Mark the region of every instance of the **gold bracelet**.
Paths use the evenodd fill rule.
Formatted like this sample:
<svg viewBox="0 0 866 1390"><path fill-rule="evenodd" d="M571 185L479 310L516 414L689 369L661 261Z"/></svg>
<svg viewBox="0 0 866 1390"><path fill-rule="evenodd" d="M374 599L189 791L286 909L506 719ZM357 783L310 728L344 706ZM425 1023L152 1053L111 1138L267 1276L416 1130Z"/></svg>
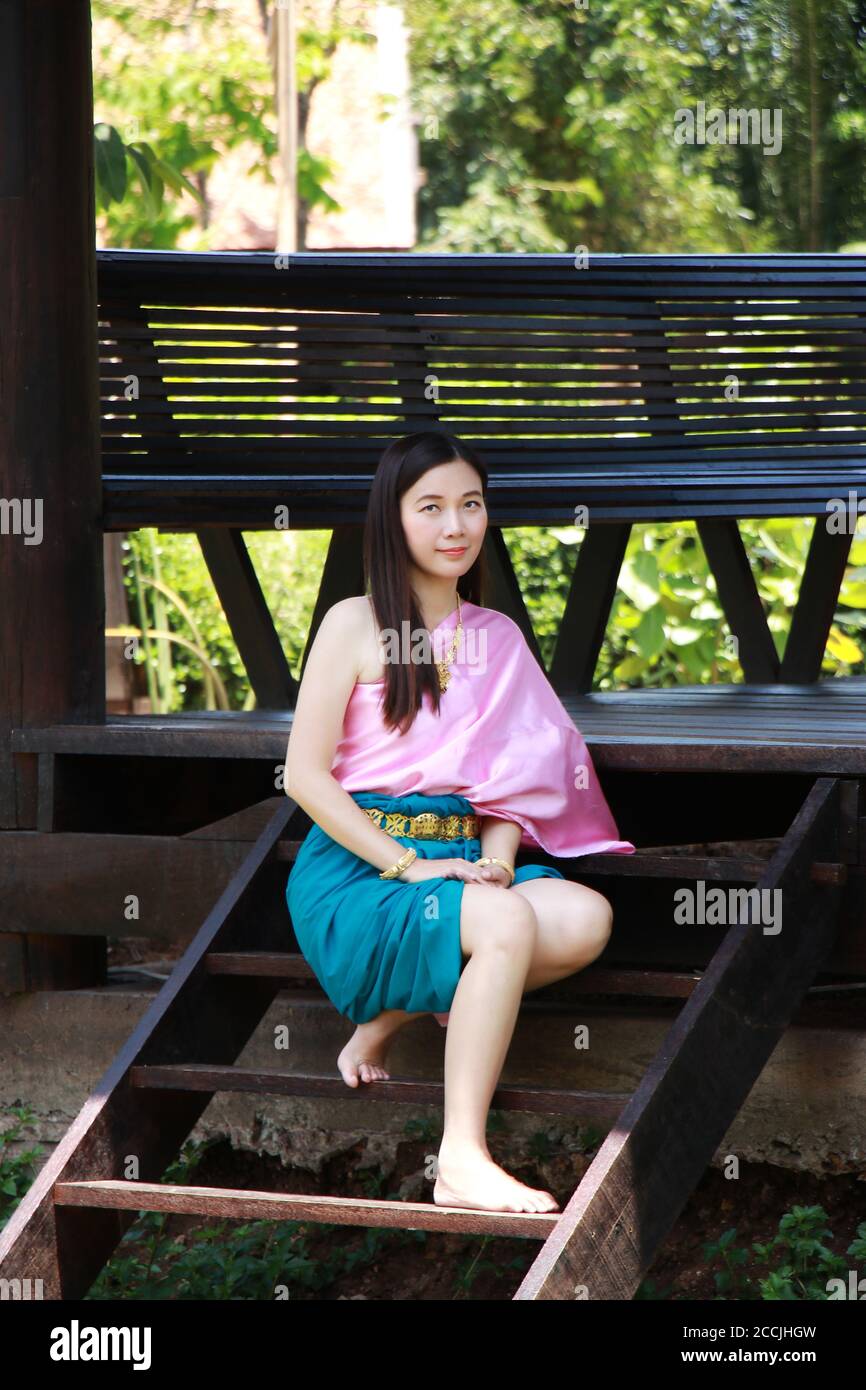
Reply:
<svg viewBox="0 0 866 1390"><path fill-rule="evenodd" d="M412 863L417 856L417 851L410 846L395 864L385 871L380 872L379 877L384 880L396 878Z"/></svg>
<svg viewBox="0 0 866 1390"><path fill-rule="evenodd" d="M503 860L494 856L485 856L476 861L477 865L492 864L498 864L507 870L510 876L510 882L509 886L514 883L515 873L513 867Z"/></svg>

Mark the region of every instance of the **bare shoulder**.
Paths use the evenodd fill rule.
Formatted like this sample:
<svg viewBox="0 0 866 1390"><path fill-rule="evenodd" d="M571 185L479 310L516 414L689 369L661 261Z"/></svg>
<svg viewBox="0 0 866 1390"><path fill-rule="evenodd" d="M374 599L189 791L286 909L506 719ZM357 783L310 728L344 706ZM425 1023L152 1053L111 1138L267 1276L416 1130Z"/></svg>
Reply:
<svg viewBox="0 0 866 1390"><path fill-rule="evenodd" d="M368 598L362 595L345 598L332 605L323 616L319 629L330 653L334 659L339 661L341 669L349 668L354 679L368 680L362 671L369 666L371 649L375 659L376 645L372 607Z"/></svg>
<svg viewBox="0 0 866 1390"><path fill-rule="evenodd" d="M375 627L372 605L368 597L361 595L347 598L337 602L328 610L325 616L334 627L346 634L354 634L358 641L363 643Z"/></svg>
<svg viewBox="0 0 866 1390"><path fill-rule="evenodd" d="M331 768L348 702L358 677L358 635L361 628L358 600L351 598L338 602L326 610L319 624L306 661L294 712L287 753L286 789L303 787L308 773L326 772Z"/></svg>
<svg viewBox="0 0 866 1390"><path fill-rule="evenodd" d="M371 605L366 596L352 596L339 601L332 605L326 612L322 621L326 621L335 628L340 627L344 631L353 628L361 632L366 615L372 613Z"/></svg>
<svg viewBox="0 0 866 1390"><path fill-rule="evenodd" d="M357 656L358 682L366 684L373 684L385 678L385 671L381 656L377 623L371 599L367 594L342 601L355 606L352 611L352 620L355 624L354 640L355 644L353 649Z"/></svg>

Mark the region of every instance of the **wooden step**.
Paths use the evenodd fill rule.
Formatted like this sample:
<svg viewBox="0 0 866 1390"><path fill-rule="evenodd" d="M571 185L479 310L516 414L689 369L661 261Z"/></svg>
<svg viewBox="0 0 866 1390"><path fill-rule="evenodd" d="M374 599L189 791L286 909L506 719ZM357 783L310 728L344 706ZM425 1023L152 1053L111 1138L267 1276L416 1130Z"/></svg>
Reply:
<svg viewBox="0 0 866 1390"><path fill-rule="evenodd" d="M204 1046L211 1057L230 1062L240 1055L278 993L278 986L262 979L231 981L231 1001L226 998L227 983L208 974L203 961L210 950L276 949L286 934L286 904L273 891L272 863L276 844L300 813L296 803L283 796L240 867L205 918L193 941L50 1155L0 1234L0 1278L41 1277L46 1299L80 1299L85 1295L134 1217L121 1212L85 1212L56 1206L52 1192L57 1182L113 1177L123 1166L124 1155L136 1153L145 1179L158 1179L173 1162L209 1103L206 1094L186 1093L144 1097L129 1084L131 1066L186 1055Z"/></svg>
<svg viewBox="0 0 866 1390"><path fill-rule="evenodd" d="M838 882L825 882L811 871L815 864L833 862L840 850L840 787L836 779L818 778L762 875L761 887L783 894L784 930L766 936L758 924L747 921L730 925L699 985L683 1006L629 1103L609 1133L514 1296L514 1302L573 1298L576 1279L588 1289L590 1299L631 1299L754 1084L834 943L839 921L840 889Z"/></svg>
<svg viewBox="0 0 866 1390"><path fill-rule="evenodd" d="M657 878L677 880L703 880L713 882L757 883L766 871L768 861L753 855L740 856L659 854L651 849L638 849L634 854L604 853L586 855L566 862L576 876L603 876L625 879ZM845 865L837 862L814 863L810 871L816 882L844 884L847 876ZM276 859L288 863L295 862L302 841L282 840L276 848Z"/></svg>
<svg viewBox="0 0 866 1390"><path fill-rule="evenodd" d="M278 995L287 970L298 966L281 948L287 938L286 903L273 884L280 845L299 828L299 809L287 799L279 805L183 956L0 1233L0 1278L41 1278L46 1298L81 1299L140 1209L171 1210L366 1225L531 1235L543 1243L514 1300L573 1299L578 1282L593 1299L630 1299L834 945L842 896L842 785L833 778L818 778L758 880L759 888L784 897L784 931L766 935L757 920L730 924L701 978L669 976L685 1002L632 1096L499 1085L491 1108L586 1117L609 1123L609 1132L576 1190L558 1214L488 1213L425 1204L184 1188L158 1182L216 1093L223 1090L442 1105L443 1085L398 1078L349 1089L339 1076L296 1075L234 1066ZM140 1159L141 1184L116 1180L130 1152ZM585 985L613 984L636 972L599 970ZM679 874L684 856L662 856Z"/></svg>
<svg viewBox="0 0 866 1390"><path fill-rule="evenodd" d="M206 970L213 975L244 976L255 976L290 982L300 980L316 978L311 966L300 953L252 951L236 951L232 952L212 952L207 955L204 962Z"/></svg>
<svg viewBox="0 0 866 1390"><path fill-rule="evenodd" d="M544 1241L555 1227L562 1213L492 1212L434 1204L216 1188L116 1180L87 1180L54 1184L54 1204L62 1206L205 1215L216 1219L285 1220L368 1227L527 1237Z"/></svg>
<svg viewBox="0 0 866 1390"><path fill-rule="evenodd" d="M551 861L561 868L565 863L576 875L601 875L622 878L668 878L689 880L702 878L715 881L756 882L766 868L767 857L747 850L748 842L739 842L743 849L740 854L674 853L668 849L638 848L634 854L602 853L590 854L567 861ZM294 863L303 841L283 839L277 846L276 856L281 862Z"/></svg>
<svg viewBox="0 0 866 1390"><path fill-rule="evenodd" d="M549 987L524 997L521 1003L521 1016L540 1014L572 1014L578 997L621 997L657 1000L688 999L699 984L705 971L652 970L622 965L610 968L590 966L568 980L567 995L560 987ZM238 951L210 953L205 959L205 968L212 975L267 978L290 986L294 983L316 979L306 959L298 953ZM866 990L866 983L840 976L826 982L810 985L803 997L804 1007L825 996L849 995ZM328 998L320 988L290 992L288 996L292 1006L301 1006L312 1001L323 1001ZM811 1011L805 1007L798 1010L792 1020L795 1024L809 1023ZM155 968L170 969L173 962L158 963ZM558 989L556 995L549 993L552 988ZM136 967L128 967L135 974Z"/></svg>
<svg viewBox="0 0 866 1390"><path fill-rule="evenodd" d="M133 1066L128 1077L133 1089L216 1093L222 1091L288 1096L318 1097L345 1100L362 1096L366 1100L443 1106L444 1088L442 1083L395 1079L365 1083L357 1088L348 1087L341 1077L299 1074L196 1063ZM611 1093L568 1091L538 1087L498 1086L490 1103L493 1109L568 1115L613 1123L631 1098L630 1093Z"/></svg>
<svg viewBox="0 0 866 1390"><path fill-rule="evenodd" d="M570 980L569 989L575 994L617 994L664 998L686 998L700 981L700 972L660 971L624 967L610 968L590 966ZM210 974L233 976L256 976L289 983L317 978L308 962L300 953L252 951L210 952L205 959L205 967ZM536 1003L552 1007L554 1001L542 1000L527 996L521 1005L521 1009L530 1009ZM571 1008L571 1002L565 1001L562 1007Z"/></svg>

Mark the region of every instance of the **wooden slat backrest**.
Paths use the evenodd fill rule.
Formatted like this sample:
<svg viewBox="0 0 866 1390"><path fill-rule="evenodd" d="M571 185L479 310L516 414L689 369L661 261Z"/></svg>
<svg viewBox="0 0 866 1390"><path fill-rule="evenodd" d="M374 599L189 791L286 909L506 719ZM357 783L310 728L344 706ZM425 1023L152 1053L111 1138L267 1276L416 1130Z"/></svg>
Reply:
<svg viewBox="0 0 866 1390"><path fill-rule="evenodd" d="M500 488L504 506L543 522L545 507L591 503L598 518L812 512L845 487L866 484L866 257L830 255L693 257L593 256L581 270L569 255L300 254L278 269L269 253L102 252L98 252L104 469L109 496L183 496L192 516L206 517L214 499L249 498L255 514L257 490L290 482L300 510L312 499L321 519L330 508L335 521L353 518L384 446L403 432L439 425L479 447ZM139 398L123 398L130 374L137 380Z"/></svg>

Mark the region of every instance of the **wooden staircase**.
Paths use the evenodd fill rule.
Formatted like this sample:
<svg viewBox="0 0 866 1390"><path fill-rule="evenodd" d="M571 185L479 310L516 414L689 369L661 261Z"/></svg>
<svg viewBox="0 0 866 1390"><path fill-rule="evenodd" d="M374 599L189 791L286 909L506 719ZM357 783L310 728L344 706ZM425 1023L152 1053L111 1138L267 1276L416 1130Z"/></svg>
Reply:
<svg viewBox="0 0 866 1390"><path fill-rule="evenodd" d="M442 1106L443 1085L395 1079L353 1091L338 1077L243 1069L233 1065L279 991L288 983L312 977L305 960L284 950L290 931L284 896L286 866L298 850L290 835L300 820L299 808L286 797L275 798L272 817L174 970L0 1234L0 1278L42 1279L46 1298L83 1298L139 1210L196 1213L222 1218L280 1220L521 1236L541 1242L537 1257L515 1295L515 1299L631 1299L834 943L844 880L842 782L819 777L769 861L726 860L723 868L706 856L667 858L656 851L643 857L589 856L579 862L585 872L693 878L737 879L783 895L783 926L778 934L766 934L758 921L731 924L702 977L638 975L634 993L663 993L686 1001L633 1095L498 1086L491 1107L588 1118L611 1127L597 1155L563 1210L552 1214L488 1212L409 1202L369 1200L169 1185L159 1180L218 1091L373 1100ZM590 968L579 977L586 990L627 992L626 972ZM130 1157L137 1159L138 1180L126 1180Z"/></svg>

